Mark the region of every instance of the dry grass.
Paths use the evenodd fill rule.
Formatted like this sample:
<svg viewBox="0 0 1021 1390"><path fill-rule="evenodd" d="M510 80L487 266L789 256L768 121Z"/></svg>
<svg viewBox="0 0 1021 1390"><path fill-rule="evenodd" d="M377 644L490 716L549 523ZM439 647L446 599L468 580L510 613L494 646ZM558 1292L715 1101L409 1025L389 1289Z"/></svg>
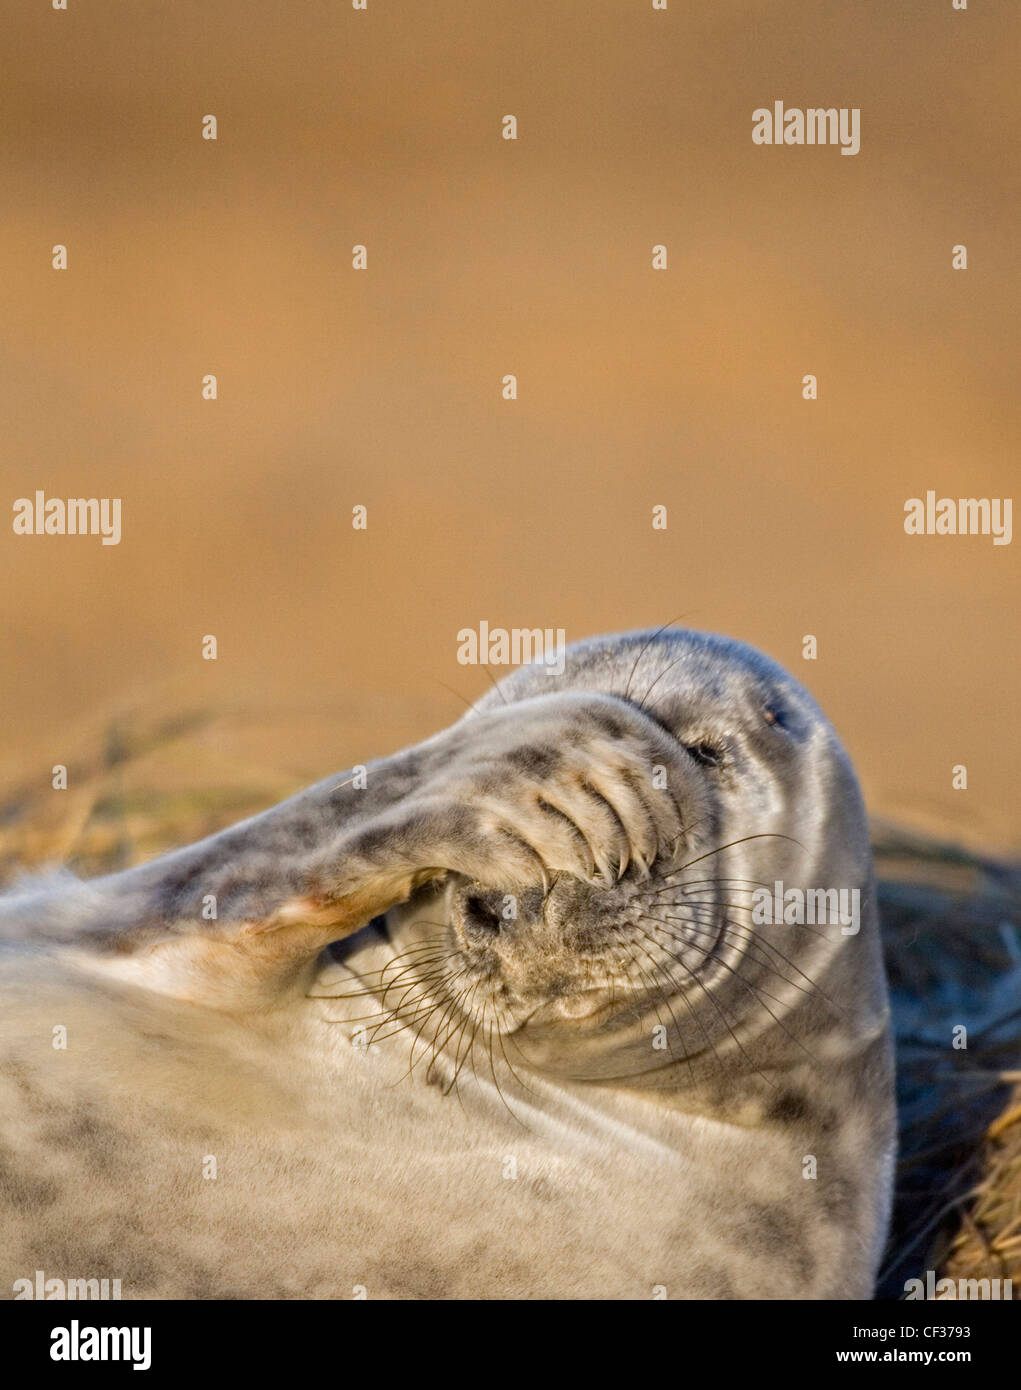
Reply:
<svg viewBox="0 0 1021 1390"><path fill-rule="evenodd" d="M976 1189L974 1202L962 1209L962 1224L951 1240L946 1258L946 1273L954 1278L1010 1277L1017 1287L1016 1297L1021 1298L1021 1087L1017 1087L1006 1109L988 1129L979 1162L982 1177ZM1013 1079L1021 1080L1021 1073L1013 1073Z"/></svg>
<svg viewBox="0 0 1021 1390"><path fill-rule="evenodd" d="M893 1232L880 1295L897 1298L906 1280L930 1269L955 1277L1012 1277L1021 1298L1021 1004L1021 867L982 857L878 823L874 830L880 899L898 1038L901 1151ZM163 717L119 717L79 741L67 792L53 792L47 775L18 786L0 802L0 882L21 872L64 863L85 876L115 870L208 834L283 798L308 779L253 762L243 750L268 746L250 722L240 731L238 716L168 714ZM967 1029L967 1048L954 1047L955 1028Z"/></svg>
<svg viewBox="0 0 1021 1390"><path fill-rule="evenodd" d="M897 1029L901 1148L893 1235L881 1293L897 1297L907 1279L931 1269L951 1277L1011 1277L1021 1298L1021 1046L1021 868L877 824L873 834L888 970ZM953 1044L962 1026L967 1030L965 1048Z"/></svg>

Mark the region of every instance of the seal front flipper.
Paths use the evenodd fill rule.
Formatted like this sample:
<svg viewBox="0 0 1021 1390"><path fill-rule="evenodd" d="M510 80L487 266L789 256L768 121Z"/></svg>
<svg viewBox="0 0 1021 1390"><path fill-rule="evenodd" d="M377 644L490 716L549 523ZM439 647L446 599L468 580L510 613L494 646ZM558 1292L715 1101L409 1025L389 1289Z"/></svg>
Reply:
<svg viewBox="0 0 1021 1390"><path fill-rule="evenodd" d="M307 865L308 892L284 904L270 925L301 921L329 926L367 919L408 898L417 887L452 873L512 892L549 887L556 874L567 874L598 886L615 884L632 863L647 878L652 864L669 861L686 838L678 804L694 805L687 757L675 739L642 712L615 697L596 693L565 692L526 700L460 724L417 749L417 784L398 802L371 819L347 825L342 835Z"/></svg>
<svg viewBox="0 0 1021 1390"><path fill-rule="evenodd" d="M264 813L192 846L111 877L11 899L0 907L3 934L28 936L36 942L69 943L109 970L151 988L231 1010L268 1008L303 988L322 949L408 898L419 887L452 871L511 891L547 885L561 871L592 882L614 881L632 861L642 869L671 855L684 834L669 780L684 777L682 749L657 723L619 699L598 693L564 692L535 698L465 720L422 744L368 766L364 780L346 774L328 779ZM653 767L667 773L665 783L653 779Z"/></svg>

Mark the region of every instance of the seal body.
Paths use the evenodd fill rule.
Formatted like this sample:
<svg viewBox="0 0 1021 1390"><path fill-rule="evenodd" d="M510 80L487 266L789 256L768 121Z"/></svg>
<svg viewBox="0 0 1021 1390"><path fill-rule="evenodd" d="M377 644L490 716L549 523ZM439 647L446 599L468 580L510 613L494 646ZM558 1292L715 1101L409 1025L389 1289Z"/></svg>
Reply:
<svg viewBox="0 0 1021 1390"><path fill-rule="evenodd" d="M336 777L221 835L109 880L21 893L4 904L0 1190L5 1206L4 1293L40 1268L56 1278L120 1278L124 1297L855 1298L870 1296L888 1221L895 1137L889 1024L865 818L853 771L831 728L804 689L765 657L722 637L665 631L603 638L568 648L563 676L519 669L449 731L370 767L364 786ZM857 913L807 913L804 905L850 902Z"/></svg>

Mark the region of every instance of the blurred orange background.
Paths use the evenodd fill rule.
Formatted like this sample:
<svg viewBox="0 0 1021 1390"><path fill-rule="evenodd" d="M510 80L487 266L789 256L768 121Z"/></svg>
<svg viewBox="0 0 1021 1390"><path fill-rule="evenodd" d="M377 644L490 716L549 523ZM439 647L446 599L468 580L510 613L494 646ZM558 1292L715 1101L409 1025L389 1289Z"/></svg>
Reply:
<svg viewBox="0 0 1021 1390"><path fill-rule="evenodd" d="M2 773L47 782L52 763L71 759L76 732L117 703L207 701L244 709L267 728L262 754L309 780L434 732L488 686L484 672L456 664L456 631L469 625L565 627L568 638L670 621L728 633L768 651L810 687L845 738L874 811L996 850L1021 848L1017 784L1018 550L984 537L906 537L903 504L912 495L1011 497L1018 454L1018 7L944 0L668 0L513 0L370 0L362 13L345 0L178 0L163 6L71 0L63 13L40 1L6 13L3 112L3 496L122 497L124 539L22 537L3 526ZM773 104L861 107L861 153L753 145L752 110ZM801 399L804 374L818 375L819 401ZM217 635L218 661L201 661L203 635ZM651 529L653 505L668 506L669 530ZM952 790L951 767L968 766L968 791ZM54 244L68 246L69 269L50 268ZM968 271L950 269L956 243L968 246ZM204 374L217 375L219 399L202 400ZM218 140L200 138L204 115L217 115ZM367 246L368 270L352 270L352 246ZM519 399L501 399L505 374L518 377ZM368 507L368 530L351 529L354 505ZM818 637L818 661L800 656L807 633ZM517 141L500 137L507 113L519 120ZM661 242L670 268L650 268Z"/></svg>

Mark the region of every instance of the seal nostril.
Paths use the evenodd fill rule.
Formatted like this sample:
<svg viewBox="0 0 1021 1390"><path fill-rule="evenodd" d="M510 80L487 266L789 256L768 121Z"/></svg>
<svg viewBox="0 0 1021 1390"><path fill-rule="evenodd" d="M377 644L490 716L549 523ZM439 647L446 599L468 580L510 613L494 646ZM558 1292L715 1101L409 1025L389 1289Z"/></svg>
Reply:
<svg viewBox="0 0 1021 1390"><path fill-rule="evenodd" d="M493 907L480 897L472 896L465 901L463 910L465 927L473 934L480 936L493 936L499 934L501 927L501 919Z"/></svg>
<svg viewBox="0 0 1021 1390"><path fill-rule="evenodd" d="M684 744L685 751L697 762L705 766L718 767L723 763L723 751L705 739L692 744Z"/></svg>

